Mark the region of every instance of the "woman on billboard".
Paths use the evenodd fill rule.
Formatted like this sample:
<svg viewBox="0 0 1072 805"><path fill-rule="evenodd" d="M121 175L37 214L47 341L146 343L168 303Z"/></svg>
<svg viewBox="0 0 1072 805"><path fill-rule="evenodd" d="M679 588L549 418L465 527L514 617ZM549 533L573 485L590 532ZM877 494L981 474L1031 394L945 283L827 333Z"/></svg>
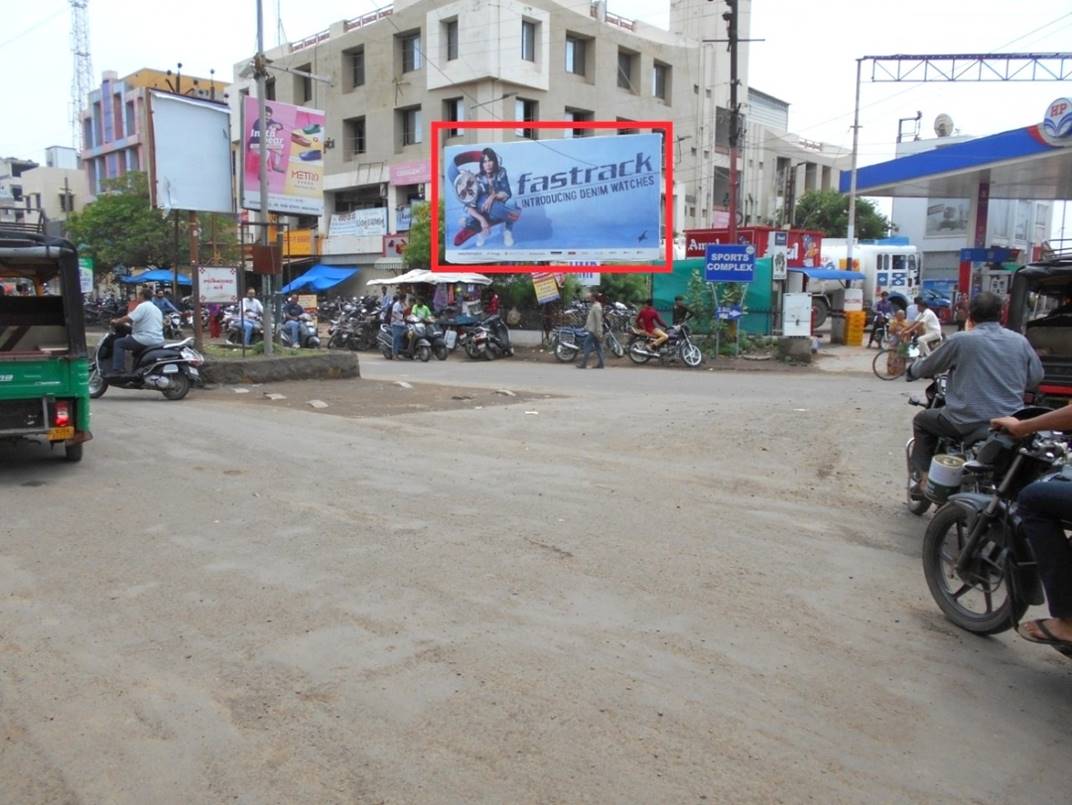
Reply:
<svg viewBox="0 0 1072 805"><path fill-rule="evenodd" d="M513 203L508 203L512 195L508 176L497 153L490 147L478 152L469 152L458 155L451 167L455 189L467 212L463 229L456 234L453 245L459 246L475 235L477 248L483 246L493 226L504 222L503 242L506 247L514 246L513 226L520 216L520 212ZM467 170L458 170L460 164L476 160L480 161L480 172L476 175Z"/></svg>

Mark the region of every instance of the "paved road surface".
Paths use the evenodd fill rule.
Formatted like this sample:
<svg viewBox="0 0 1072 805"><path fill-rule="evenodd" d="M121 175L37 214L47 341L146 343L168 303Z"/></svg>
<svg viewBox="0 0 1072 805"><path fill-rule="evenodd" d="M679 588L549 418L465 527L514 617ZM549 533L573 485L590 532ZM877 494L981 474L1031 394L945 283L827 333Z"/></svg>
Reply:
<svg viewBox="0 0 1072 805"><path fill-rule="evenodd" d="M48 459L45 450L0 448L0 778L6 802L741 802L1065 802L1072 699L1072 662L1009 635L981 640L959 632L940 617L926 590L918 555L923 524L900 507L900 454L911 410L902 404L907 387L858 374L783 374L611 369L601 372L518 362L393 364L372 356L362 366L367 377L516 388L560 396L494 407L356 418L200 395L172 404L153 394L111 392L94 406L95 439L78 467Z"/></svg>

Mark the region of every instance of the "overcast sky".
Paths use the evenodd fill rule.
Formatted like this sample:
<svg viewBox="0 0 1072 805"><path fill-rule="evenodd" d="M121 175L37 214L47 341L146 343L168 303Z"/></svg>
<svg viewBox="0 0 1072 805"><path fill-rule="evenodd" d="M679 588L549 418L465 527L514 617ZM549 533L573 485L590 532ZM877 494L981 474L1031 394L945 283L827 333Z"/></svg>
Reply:
<svg viewBox="0 0 1072 805"><path fill-rule="evenodd" d="M808 138L847 146L851 142L855 58L868 54L1072 50L1072 2L1065 0L833 0L805 3L794 0L753 0L751 37L767 40L753 45L749 76L753 86L790 102L790 130ZM122 76L142 67L169 68L182 61L185 73L206 76L211 67L228 79L233 64L253 51L255 44L255 0L187 0L180 4L155 0L89 0L89 24L95 79L108 68ZM3 25L0 29L0 100L6 113L0 126L0 154L42 160L45 146L71 143L67 108L73 60L69 52L69 14L66 0L38 0L30 4L3 0ZM1048 102L1062 95L1072 95L1072 88L1048 82L1012 84L863 84L861 102L860 164L867 164L891 158L899 119L923 111L923 136L931 136L934 117L945 111L962 134L983 135L1040 122ZM357 16L383 4L382 0L265 0L267 43L275 44L277 5L288 40L294 40L326 28L332 21ZM610 12L666 27L669 0L608 0ZM576 5L585 9L588 0L577 0ZM721 4L710 3L713 14Z"/></svg>

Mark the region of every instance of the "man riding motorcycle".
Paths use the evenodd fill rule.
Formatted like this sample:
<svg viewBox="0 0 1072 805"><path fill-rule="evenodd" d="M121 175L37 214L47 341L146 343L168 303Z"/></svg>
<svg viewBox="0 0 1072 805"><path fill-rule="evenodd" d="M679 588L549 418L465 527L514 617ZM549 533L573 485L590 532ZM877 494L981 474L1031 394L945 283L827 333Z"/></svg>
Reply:
<svg viewBox="0 0 1072 805"><path fill-rule="evenodd" d="M283 306L282 311L284 318L283 328L289 335L292 347L300 347L302 344L301 336L302 326L301 317L305 312L304 308L299 304L296 295L290 295Z"/></svg>
<svg viewBox="0 0 1072 805"><path fill-rule="evenodd" d="M914 441L911 459L921 478L912 491L913 496L924 497L931 460L941 437L962 438L997 418L1007 416L1022 408L1024 392L1035 387L1043 380L1043 369L1037 354L1024 336L1002 327L999 322L1003 301L997 295L984 291L971 300L969 329L951 336L941 348L910 365L906 373L907 380L929 377L954 369L948 381L944 407L922 410L913 418Z"/></svg>
<svg viewBox="0 0 1072 805"><path fill-rule="evenodd" d="M120 376L125 373L126 349L141 351L151 347L162 346L165 342L163 331L163 315L153 301L153 291L145 287L141 292L142 302L127 315L110 320L113 326L131 325L132 330L131 334L116 339L113 344L111 375Z"/></svg>

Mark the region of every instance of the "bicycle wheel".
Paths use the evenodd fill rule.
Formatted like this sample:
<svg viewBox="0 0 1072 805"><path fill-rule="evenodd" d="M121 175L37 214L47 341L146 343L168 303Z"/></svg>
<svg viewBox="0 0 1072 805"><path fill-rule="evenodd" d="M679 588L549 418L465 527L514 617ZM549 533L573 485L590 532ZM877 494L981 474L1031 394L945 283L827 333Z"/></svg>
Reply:
<svg viewBox="0 0 1072 805"><path fill-rule="evenodd" d="M881 349L875 356L872 363L872 367L875 375L882 380L895 380L903 375L906 367L906 363L903 359L890 361L891 356L897 359L896 350Z"/></svg>

